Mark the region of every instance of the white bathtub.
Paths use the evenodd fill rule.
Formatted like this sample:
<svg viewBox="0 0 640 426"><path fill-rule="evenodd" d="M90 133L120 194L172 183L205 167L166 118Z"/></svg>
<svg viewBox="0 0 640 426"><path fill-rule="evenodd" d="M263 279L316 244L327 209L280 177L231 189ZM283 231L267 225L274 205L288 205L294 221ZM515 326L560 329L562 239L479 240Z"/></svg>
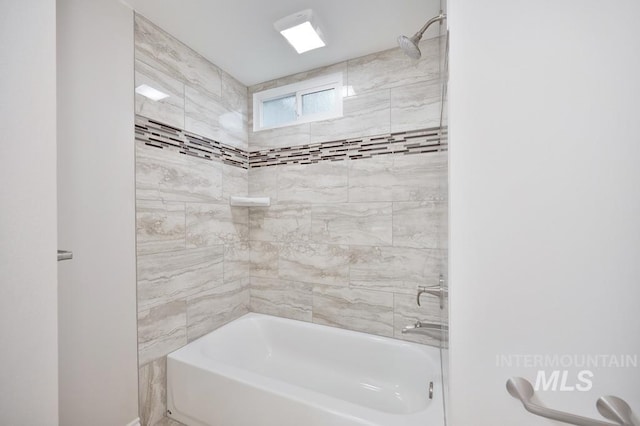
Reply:
<svg viewBox="0 0 640 426"><path fill-rule="evenodd" d="M443 426L442 388L439 349L377 336L259 314L250 313L230 323L170 354L167 360L167 401L170 417L188 425L230 426ZM428 399L429 382L434 382L434 399Z"/></svg>

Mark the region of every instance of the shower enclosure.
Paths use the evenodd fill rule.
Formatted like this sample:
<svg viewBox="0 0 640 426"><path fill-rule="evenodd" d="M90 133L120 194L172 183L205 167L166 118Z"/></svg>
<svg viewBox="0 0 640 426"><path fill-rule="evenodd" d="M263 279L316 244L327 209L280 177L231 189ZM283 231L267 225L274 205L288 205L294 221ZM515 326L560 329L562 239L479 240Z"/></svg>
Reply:
<svg viewBox="0 0 640 426"><path fill-rule="evenodd" d="M166 394L167 356L250 312L292 319L426 345L443 359L424 383L421 403L440 411L446 388L447 299L428 292L447 293L447 198L446 47L444 12L425 26L427 38L414 37L415 49L411 58L396 47L247 87L141 14L135 15L135 87L149 86L168 96L155 102L136 90L136 188L139 387L142 423L155 423L167 415ZM313 121L261 128L254 112L256 99L267 109L282 104L267 96L283 89L285 98L322 92L316 81L325 80L322 90L335 90L331 84L337 74L342 88L343 115ZM270 199L259 205L238 204L239 197ZM416 297L420 287L427 287L418 306ZM374 387L363 390L374 394ZM331 351L340 354L341 346Z"/></svg>

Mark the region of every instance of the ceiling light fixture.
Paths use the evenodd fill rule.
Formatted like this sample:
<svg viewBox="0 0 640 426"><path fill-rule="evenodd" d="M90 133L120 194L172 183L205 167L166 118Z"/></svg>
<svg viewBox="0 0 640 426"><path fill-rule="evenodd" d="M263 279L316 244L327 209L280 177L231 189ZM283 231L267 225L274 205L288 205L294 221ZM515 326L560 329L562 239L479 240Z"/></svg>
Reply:
<svg viewBox="0 0 640 426"><path fill-rule="evenodd" d="M150 99L154 101L158 101L166 98L171 96L154 88L145 84L143 84L135 88L135 92Z"/></svg>
<svg viewBox="0 0 640 426"><path fill-rule="evenodd" d="M326 46L317 18L311 9L306 9L283 18L274 23L274 28L281 33L299 54L322 47Z"/></svg>

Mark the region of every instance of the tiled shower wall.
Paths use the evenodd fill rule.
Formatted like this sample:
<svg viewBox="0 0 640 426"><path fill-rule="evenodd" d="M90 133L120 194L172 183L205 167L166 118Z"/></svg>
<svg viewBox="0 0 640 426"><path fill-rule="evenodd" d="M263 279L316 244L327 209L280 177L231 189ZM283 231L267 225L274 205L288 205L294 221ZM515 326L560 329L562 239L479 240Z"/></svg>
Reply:
<svg viewBox="0 0 640 426"><path fill-rule="evenodd" d="M320 161L315 164L299 164L310 160L258 167L258 161L253 161L249 173L249 194L271 196L271 208L250 208L249 231L251 243L251 310L296 319L437 345L439 333L431 337L401 333L402 328L419 320L437 322L446 321L434 297L423 296L423 307L418 307L415 298L417 285L438 285L439 274L446 274L447 256L447 154L445 145L440 152L410 153L407 149L356 160ZM441 79L442 38L421 42L422 60L414 61L394 49L249 87L249 99L255 92L325 74L342 72L347 86L343 118L263 131L253 132L250 113L249 147L251 151L295 147L304 152L306 145L337 140L334 145L351 149L352 143L366 136L380 135L375 141L384 144L392 134L440 127L442 86ZM368 154L364 149L356 154Z"/></svg>
<svg viewBox="0 0 640 426"><path fill-rule="evenodd" d="M136 179L139 371L141 419L143 425L161 424L170 421L164 417L166 409L166 355L196 338L249 311L249 277L248 212L246 208L230 208L228 200L230 195L247 194L247 169L214 158L210 160L181 154L171 146L160 148L145 144L136 130ZM140 16L135 17L135 85L147 84L170 95L166 100L154 102L136 94L137 123L148 122L143 117L220 142L231 148L247 149L247 89L229 75Z"/></svg>
<svg viewBox="0 0 640 426"><path fill-rule="evenodd" d="M416 62L406 58L396 49L369 56L247 88L201 56L140 16L135 16L136 85L147 84L171 96L156 103L136 94L136 157L138 281L138 317L141 421L145 425L166 424L166 354L250 310L435 344L439 340L399 334L400 328L417 320L441 321L437 302L425 296L422 309L415 306L416 285L434 285L446 267L446 146L421 146L425 139L437 140L440 115L440 45L437 39L421 43L424 59ZM251 131L251 94L255 91L341 70L348 86L343 118L255 133ZM317 164L297 164L279 157L278 165L260 168L257 151L306 145L348 139L363 140L335 142L340 146L354 143L364 151L370 135L398 142L387 154L357 160L321 161ZM229 208L229 196L248 193L271 196L271 208Z"/></svg>

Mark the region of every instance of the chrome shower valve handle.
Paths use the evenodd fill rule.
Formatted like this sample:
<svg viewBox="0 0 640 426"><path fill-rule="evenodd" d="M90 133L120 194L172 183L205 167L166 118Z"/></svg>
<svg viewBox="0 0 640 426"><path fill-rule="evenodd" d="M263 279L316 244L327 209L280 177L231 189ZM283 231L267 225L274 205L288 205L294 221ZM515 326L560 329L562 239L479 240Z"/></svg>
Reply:
<svg viewBox="0 0 640 426"><path fill-rule="evenodd" d="M439 298L440 304L440 308L443 309L444 307L444 300L448 295L448 291L444 284L444 276L440 273L439 280L439 285L431 287L418 286L418 292L416 298L417 305L421 306L421 299L422 294L426 294L434 296Z"/></svg>

